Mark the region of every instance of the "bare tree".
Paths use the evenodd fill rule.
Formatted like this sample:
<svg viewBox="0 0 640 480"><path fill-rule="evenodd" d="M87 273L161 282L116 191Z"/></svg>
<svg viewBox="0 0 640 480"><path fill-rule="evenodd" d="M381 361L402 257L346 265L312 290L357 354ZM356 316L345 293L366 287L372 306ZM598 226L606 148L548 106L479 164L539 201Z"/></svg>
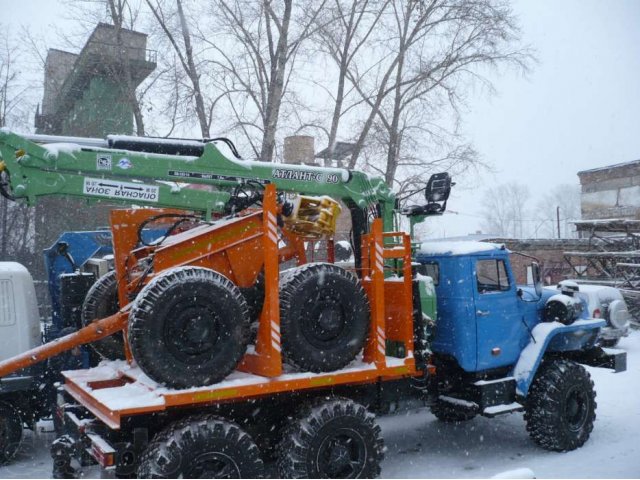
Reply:
<svg viewBox="0 0 640 480"><path fill-rule="evenodd" d="M519 33L513 14L505 2L490 0L435 0L413 1L393 0L388 5L377 33L377 56L363 65L354 65L346 72L351 84L368 104L368 110L363 118L349 167L355 167L372 135L377 143L385 139L384 158L380 159L382 173L392 186L399 166L419 167L424 160L424 152L428 147L435 158L451 158L458 166L473 165L477 160L471 147L461 142L457 132L457 120L460 104L470 81L479 80L490 86L490 82L480 74L488 68L508 64L526 68L530 53L519 45ZM447 123L451 123L453 128L446 128Z"/></svg>
<svg viewBox="0 0 640 480"><path fill-rule="evenodd" d="M315 37L321 49L336 65L338 78L335 87L335 94L332 94L333 110L330 126L328 132L328 152L326 162L328 163L333 156L340 122L343 116L362 102L362 100L354 102L350 105L345 105L346 100L353 88L347 88L348 74L359 55L371 53L366 46L390 0L355 0L349 3L342 0L334 0L318 18L319 28Z"/></svg>
<svg viewBox="0 0 640 480"><path fill-rule="evenodd" d="M193 100L195 108L195 112L203 138L209 138L213 111L221 96L207 103L205 94L202 87L201 72L202 61L196 57L189 20L184 8L182 0L177 0L173 2L145 0L156 21L161 28L190 84L189 95ZM181 104L175 102L179 97L178 90L181 83L174 68L173 85L176 89L174 99L174 106L177 110Z"/></svg>
<svg viewBox="0 0 640 480"><path fill-rule="evenodd" d="M33 100L29 94L32 88L30 84L24 80L24 76L17 66L25 64L25 52L20 39L14 36L8 26L0 25L5 34L0 42L0 127L7 127L13 129L27 129L33 106ZM16 260L30 265L34 247L33 228L33 210L23 205L11 202L0 196L0 260Z"/></svg>
<svg viewBox="0 0 640 480"><path fill-rule="evenodd" d="M580 219L581 215L580 206L580 188L578 185L566 184L560 184L550 189L541 197L537 203L536 208L537 229L540 235L550 238L556 238L558 234L557 230L558 214L560 219L560 234L562 238L577 238L577 233L573 222ZM535 235L538 236L537 230Z"/></svg>
<svg viewBox="0 0 640 480"><path fill-rule="evenodd" d="M283 103L301 46L315 31L317 18L327 0L310 0L294 4L293 0L283 0L276 2L269 0L218 0L215 4L215 23L211 28L218 33L215 40L201 31L200 36L211 48L214 57L210 60L212 70L219 73L220 90L228 92L227 98L231 112L236 118L236 127L245 134L257 157L264 161L272 161L275 152L276 136L281 118Z"/></svg>
<svg viewBox="0 0 640 480"><path fill-rule="evenodd" d="M23 56L24 52L19 42L11 33L7 26L0 24L0 26L6 33L0 41L0 127L8 126L13 127L28 128L29 117L32 112L33 100L29 94L32 86L24 80L23 75L18 66L26 63Z"/></svg>
<svg viewBox="0 0 640 480"><path fill-rule="evenodd" d="M527 186L519 183L505 183L487 190L482 201L484 224L483 228L489 233L512 238L522 238L528 231L525 224L527 220L526 215L528 201L530 197L530 193Z"/></svg>

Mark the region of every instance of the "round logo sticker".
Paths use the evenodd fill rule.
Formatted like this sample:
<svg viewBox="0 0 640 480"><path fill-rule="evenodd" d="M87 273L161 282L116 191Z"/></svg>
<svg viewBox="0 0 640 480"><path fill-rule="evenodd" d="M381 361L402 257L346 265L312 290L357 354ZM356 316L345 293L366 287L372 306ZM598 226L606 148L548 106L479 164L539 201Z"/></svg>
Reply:
<svg viewBox="0 0 640 480"><path fill-rule="evenodd" d="M118 168L123 169L129 169L133 167L133 165L129 159L125 157L119 160L117 164Z"/></svg>

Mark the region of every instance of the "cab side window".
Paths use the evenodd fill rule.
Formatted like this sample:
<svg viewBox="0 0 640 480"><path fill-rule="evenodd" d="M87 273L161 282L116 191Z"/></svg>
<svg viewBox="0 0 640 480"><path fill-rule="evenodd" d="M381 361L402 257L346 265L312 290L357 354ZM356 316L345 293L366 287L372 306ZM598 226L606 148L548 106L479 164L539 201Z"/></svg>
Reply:
<svg viewBox="0 0 640 480"><path fill-rule="evenodd" d="M439 264L436 262L426 262L415 266L416 272L422 275L431 277L435 286L439 285Z"/></svg>
<svg viewBox="0 0 640 480"><path fill-rule="evenodd" d="M504 260L498 260L493 259L489 260L478 260L476 263L476 272L478 292L482 294L485 293L507 291L510 289L510 285Z"/></svg>

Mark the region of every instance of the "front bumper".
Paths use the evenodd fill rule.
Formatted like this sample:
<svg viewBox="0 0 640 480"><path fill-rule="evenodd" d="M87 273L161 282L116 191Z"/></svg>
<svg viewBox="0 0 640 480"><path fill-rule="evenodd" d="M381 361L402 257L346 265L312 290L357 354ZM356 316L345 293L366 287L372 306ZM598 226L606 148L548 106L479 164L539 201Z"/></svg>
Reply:
<svg viewBox="0 0 640 480"><path fill-rule="evenodd" d="M616 373L626 371L627 367L627 354L625 351L617 350L605 350L600 347L595 347L585 350L569 352L567 356L579 363L595 367L612 369Z"/></svg>

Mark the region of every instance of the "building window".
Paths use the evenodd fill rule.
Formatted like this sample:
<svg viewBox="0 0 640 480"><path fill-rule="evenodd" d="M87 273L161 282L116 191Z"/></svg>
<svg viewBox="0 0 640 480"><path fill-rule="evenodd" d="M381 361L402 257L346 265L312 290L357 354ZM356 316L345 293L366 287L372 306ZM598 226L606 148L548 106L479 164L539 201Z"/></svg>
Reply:
<svg viewBox="0 0 640 480"><path fill-rule="evenodd" d="M478 292L482 294L494 292L507 291L510 289L510 285L504 260L495 260L478 260L476 264L476 272Z"/></svg>

